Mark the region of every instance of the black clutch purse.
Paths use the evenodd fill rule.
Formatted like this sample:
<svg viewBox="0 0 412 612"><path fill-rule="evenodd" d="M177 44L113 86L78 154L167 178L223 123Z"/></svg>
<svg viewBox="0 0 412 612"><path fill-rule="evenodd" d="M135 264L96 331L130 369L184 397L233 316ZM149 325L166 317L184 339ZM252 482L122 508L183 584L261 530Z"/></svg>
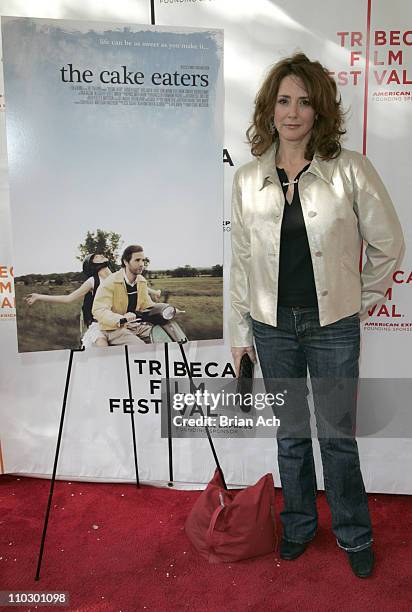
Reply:
<svg viewBox="0 0 412 612"><path fill-rule="evenodd" d="M242 357L240 363L239 376L238 376L236 393L241 395L241 401L235 403L240 403L240 407L243 412L250 412L251 408L251 403L249 402L245 405L244 399L246 395L251 394L253 389L253 383L254 365L252 361L246 352Z"/></svg>

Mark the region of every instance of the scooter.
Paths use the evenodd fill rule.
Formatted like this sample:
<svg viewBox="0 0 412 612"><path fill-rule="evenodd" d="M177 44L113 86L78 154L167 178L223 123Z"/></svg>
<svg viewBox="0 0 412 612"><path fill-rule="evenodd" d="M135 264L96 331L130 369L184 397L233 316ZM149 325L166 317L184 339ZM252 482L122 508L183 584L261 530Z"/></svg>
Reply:
<svg viewBox="0 0 412 612"><path fill-rule="evenodd" d="M167 303L156 303L155 305L144 310L136 312L136 319L129 322L147 323L153 326L146 343L171 342L177 342L182 344L188 341L186 335L180 326L174 319L176 315L185 313L185 311L178 309Z"/></svg>

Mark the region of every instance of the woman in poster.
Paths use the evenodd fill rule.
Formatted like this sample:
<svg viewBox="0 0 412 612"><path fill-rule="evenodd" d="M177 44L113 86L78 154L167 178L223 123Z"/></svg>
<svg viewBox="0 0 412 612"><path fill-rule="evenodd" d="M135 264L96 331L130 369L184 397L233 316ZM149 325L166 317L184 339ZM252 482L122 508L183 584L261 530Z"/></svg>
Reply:
<svg viewBox="0 0 412 612"><path fill-rule="evenodd" d="M238 372L241 357L246 353L255 361L255 344L267 390L276 386L276 380L287 379L290 389L289 402L278 416L281 424L277 436L279 469L284 499L282 515L283 533L280 552L282 559L293 560L303 553L315 535L317 527L316 494L317 490L307 398L307 369L311 379L326 494L332 516L332 527L339 547L345 550L354 575L367 578L373 571L372 533L367 498L360 469L357 443L353 435L360 348L360 322L375 303L383 302L404 250L401 227L388 193L370 161L359 153L343 149L340 142L343 133L343 113L335 82L322 65L299 53L276 64L270 71L256 97L253 120L247 134L254 160L238 169L234 178L232 221L231 318L232 355ZM366 244L365 263L360 273L359 260L363 240Z"/></svg>
<svg viewBox="0 0 412 612"><path fill-rule="evenodd" d="M93 320L92 311L92 306L96 292L101 280L107 278L111 273L109 266L109 261L103 254L93 253L86 256L83 262L83 272L87 278L80 287L68 294L60 295L53 295L34 293L28 295L25 300L30 306L38 301L60 303L68 304L79 300L83 298L82 312L84 325L88 328L82 338L82 345L86 348L92 346L100 347L109 345L106 338L100 331L98 324Z"/></svg>

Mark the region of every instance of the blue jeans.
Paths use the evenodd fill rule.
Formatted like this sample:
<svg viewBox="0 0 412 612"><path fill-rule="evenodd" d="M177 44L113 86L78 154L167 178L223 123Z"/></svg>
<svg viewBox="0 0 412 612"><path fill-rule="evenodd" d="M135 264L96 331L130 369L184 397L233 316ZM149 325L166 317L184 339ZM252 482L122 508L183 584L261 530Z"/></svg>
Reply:
<svg viewBox="0 0 412 612"><path fill-rule="evenodd" d="M284 508L281 514L284 538L292 542L305 543L314 537L317 527L316 493L317 487L310 429L310 414L307 399L307 368L310 374L323 470L326 497L332 514L332 528L339 546L347 551L358 551L371 546L372 534L367 498L360 469L358 450L354 435L356 406L356 389L359 371L360 322L356 314L321 328L317 308L279 307L277 327L272 326L253 320L253 333L267 392L279 391L279 379L288 379L292 384L285 406L275 410L281 424L277 436L279 469L284 499Z"/></svg>

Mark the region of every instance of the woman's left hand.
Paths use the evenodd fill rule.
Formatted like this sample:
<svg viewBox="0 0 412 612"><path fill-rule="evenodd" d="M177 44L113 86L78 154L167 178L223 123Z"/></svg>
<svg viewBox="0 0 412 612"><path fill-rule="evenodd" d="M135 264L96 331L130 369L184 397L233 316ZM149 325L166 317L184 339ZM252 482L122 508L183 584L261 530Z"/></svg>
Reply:
<svg viewBox="0 0 412 612"><path fill-rule="evenodd" d="M255 351L254 346L248 346L246 347L232 347L231 350L236 374L237 378L239 376L240 364L241 359L244 354L247 353L254 364L256 364L257 360Z"/></svg>

